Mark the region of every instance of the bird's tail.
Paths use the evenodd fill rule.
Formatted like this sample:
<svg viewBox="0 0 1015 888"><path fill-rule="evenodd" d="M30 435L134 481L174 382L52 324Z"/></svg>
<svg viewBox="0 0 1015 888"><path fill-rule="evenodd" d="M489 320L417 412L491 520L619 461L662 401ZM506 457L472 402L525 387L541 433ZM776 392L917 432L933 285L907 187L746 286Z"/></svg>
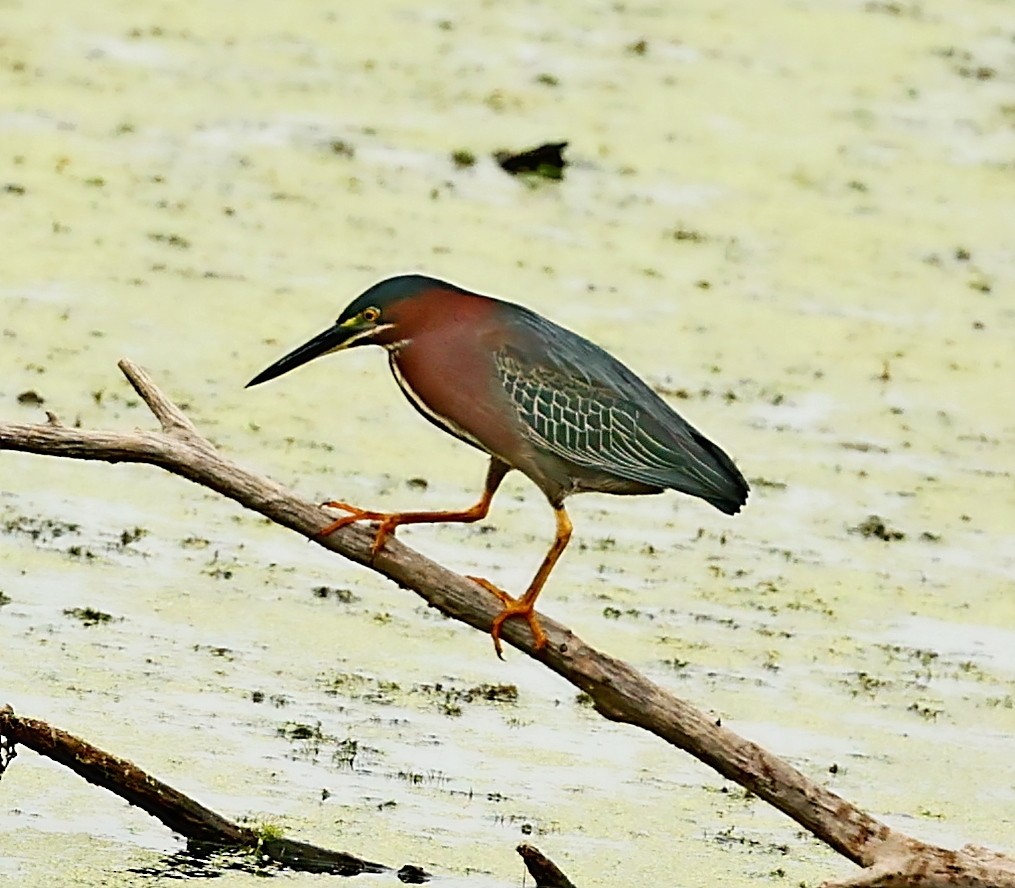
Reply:
<svg viewBox="0 0 1015 888"><path fill-rule="evenodd" d="M692 429L692 435L695 441L707 456L707 461L714 472L709 475L707 489L698 495L724 513L731 515L738 513L745 504L750 490L749 485L730 457L717 445L712 442L703 435Z"/></svg>

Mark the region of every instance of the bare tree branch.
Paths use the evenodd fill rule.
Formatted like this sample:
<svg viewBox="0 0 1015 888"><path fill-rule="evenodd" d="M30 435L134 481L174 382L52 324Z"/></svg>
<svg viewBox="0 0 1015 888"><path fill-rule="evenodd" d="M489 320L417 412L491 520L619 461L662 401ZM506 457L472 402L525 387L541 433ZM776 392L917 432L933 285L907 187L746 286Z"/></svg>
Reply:
<svg viewBox="0 0 1015 888"><path fill-rule="evenodd" d="M503 640L552 669L591 697L597 710L608 719L639 726L689 753L774 806L846 858L869 870L850 882L827 883L829 887L852 885L989 886L1015 888L1015 860L1000 856L990 859L968 849L948 852L902 834L806 776L767 750L727 729L622 662L591 647L559 623L539 615L550 642L540 651L535 651L528 627L514 620L504 625ZM300 499L276 483L253 474L222 457L140 368L126 360L119 362L122 371L159 420L163 431L123 433L80 430L51 425L0 424L0 448L77 459L148 463L212 489L347 558L369 567L416 593L445 614L488 633L500 603L478 585L432 561L393 538L373 560L369 554L373 533L355 524L322 539L315 534L333 519L321 508Z"/></svg>
<svg viewBox="0 0 1015 888"><path fill-rule="evenodd" d="M17 716L10 706L0 707L0 735L7 741L23 745L66 766L89 782L113 792L158 819L170 829L200 845L221 848L256 849L260 854L294 869L343 875L384 872L391 868L344 853L333 851L282 837L262 838L253 830L230 821L142 770L131 762L105 752L84 740L39 720Z"/></svg>
<svg viewBox="0 0 1015 888"><path fill-rule="evenodd" d="M517 846L516 851L522 858L529 873L535 881L535 888L575 888L574 884L566 876L553 862L532 845L524 843Z"/></svg>

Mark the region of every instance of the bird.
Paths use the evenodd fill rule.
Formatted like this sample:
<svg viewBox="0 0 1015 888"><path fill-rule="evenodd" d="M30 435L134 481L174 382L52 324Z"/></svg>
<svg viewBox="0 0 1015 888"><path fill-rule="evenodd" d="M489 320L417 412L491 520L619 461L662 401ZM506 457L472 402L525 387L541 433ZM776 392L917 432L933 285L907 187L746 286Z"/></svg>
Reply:
<svg viewBox="0 0 1015 888"><path fill-rule="evenodd" d="M319 531L322 538L356 521L377 523L371 551L375 558L397 527L408 524L479 521L487 517L494 495L511 469L526 475L542 492L555 513L555 538L524 593L515 598L484 578L470 577L502 602L490 630L497 655L503 659L500 635L505 620L519 616L528 622L537 652L548 642L534 609L536 600L571 538L573 527L564 504L569 495L586 492L632 495L657 494L669 489L701 499L730 516L738 513L747 501L750 486L727 453L687 422L635 373L598 345L525 307L421 274L402 274L379 281L352 301L333 325L273 363L247 383L247 388L272 380L320 356L368 344L384 347L394 379L410 403L426 420L490 457L484 487L478 502L465 510L377 512L334 500L323 504L346 513Z"/></svg>

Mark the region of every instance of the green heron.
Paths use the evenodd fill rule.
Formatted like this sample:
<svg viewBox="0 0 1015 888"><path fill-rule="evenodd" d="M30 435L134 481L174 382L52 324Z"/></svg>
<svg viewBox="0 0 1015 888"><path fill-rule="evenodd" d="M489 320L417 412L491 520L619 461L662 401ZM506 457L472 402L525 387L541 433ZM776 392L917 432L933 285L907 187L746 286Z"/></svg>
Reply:
<svg viewBox="0 0 1015 888"><path fill-rule="evenodd" d="M348 513L321 530L323 537L357 520L379 523L371 550L375 556L400 524L474 521L486 518L494 495L506 474L515 468L530 478L548 499L556 515L555 539L524 594L516 599L484 579L473 578L504 603L490 630L500 657L500 632L505 619L519 615L528 621L538 650L547 640L534 612L536 599L571 537L572 526L563 503L573 493L656 494L668 488L703 499L725 513L735 515L746 502L749 486L729 456L677 414L631 370L595 344L525 308L422 275L403 275L384 280L367 289L344 310L334 325L271 365L248 383L248 387L273 379L323 354L371 343L386 348L392 374L410 403L429 421L491 457L482 496L473 507L459 511L374 512L337 501L325 504Z"/></svg>

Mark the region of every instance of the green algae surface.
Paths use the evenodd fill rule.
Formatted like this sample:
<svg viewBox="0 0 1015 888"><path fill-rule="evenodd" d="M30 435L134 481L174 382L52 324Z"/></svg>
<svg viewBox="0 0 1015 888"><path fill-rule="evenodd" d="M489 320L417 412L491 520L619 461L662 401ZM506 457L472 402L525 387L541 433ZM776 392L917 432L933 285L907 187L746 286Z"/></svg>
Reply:
<svg viewBox="0 0 1015 888"><path fill-rule="evenodd" d="M176 4L99 0L86 6L6 2L0 45L0 409L5 419L127 429L154 424L114 366L121 356L140 362L223 451L317 500L340 498L371 508L449 508L473 503L484 475L483 457L418 420L373 350L328 357L264 387L243 391L250 376L334 319L347 301L380 277L416 269L524 303L610 348L735 457L754 487L747 511L733 520L677 494L651 498L578 497L570 505L576 537L539 602L545 611L890 823L927 840L1011 847L1015 806L1015 509L1015 327L1013 29L1006 3L737 2L660 5L325 3ZM147 467L79 464L0 453L0 700L121 755L225 814L395 866L419 864L450 885L519 885L518 842L534 843L582 886L814 884L850 867L761 802L656 739L599 719L565 683L515 652L499 663L487 637L441 618L412 596L210 493ZM128 805L24 751L0 781L0 877L22 885L147 885L186 869L180 840ZM405 529L403 538L453 568L523 589L553 535L552 513L525 478L510 476L484 526ZM491 154L568 139L564 181L537 184L505 175ZM252 884L250 871L221 868L219 885Z"/></svg>

